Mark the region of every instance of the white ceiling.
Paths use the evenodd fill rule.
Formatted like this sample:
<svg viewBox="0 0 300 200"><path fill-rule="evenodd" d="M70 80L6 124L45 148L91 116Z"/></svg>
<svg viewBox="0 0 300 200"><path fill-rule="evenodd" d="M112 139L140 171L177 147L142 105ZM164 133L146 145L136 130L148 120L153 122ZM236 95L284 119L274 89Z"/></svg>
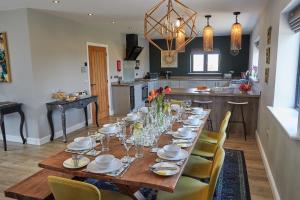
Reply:
<svg viewBox="0 0 300 200"><path fill-rule="evenodd" d="M159 2L161 0L60 0L59 4L52 3L52 0L0 0L0 10L6 10L22 8L29 8L40 9L52 14L90 25L99 27L108 26L117 26L125 33L130 32L143 33L143 21L145 12ZM215 30L215 35L227 35L234 20L233 11L241 11L242 13L238 20L242 23L245 33L250 33L254 26L260 14L269 0L182 0L181 2L192 8L199 13L198 18L198 30L200 31L205 24L204 14L212 14L211 24ZM118 23L114 25L111 23L114 18ZM88 16L88 13L96 14L93 16Z"/></svg>

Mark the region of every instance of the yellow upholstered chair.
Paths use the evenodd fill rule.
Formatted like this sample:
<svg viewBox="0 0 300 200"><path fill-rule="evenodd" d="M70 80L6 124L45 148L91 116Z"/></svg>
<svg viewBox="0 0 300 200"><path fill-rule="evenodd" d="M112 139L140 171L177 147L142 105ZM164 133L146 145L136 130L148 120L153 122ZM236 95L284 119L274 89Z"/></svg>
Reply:
<svg viewBox="0 0 300 200"><path fill-rule="evenodd" d="M86 183L78 181L63 178L54 176L49 176L48 178L48 182L51 190L54 196L55 200L85 200L83 199L90 200L99 200L103 199L104 200L108 199L119 200L127 200L131 199L131 198L120 193L105 190L101 190L101 193L99 190L96 186Z"/></svg>
<svg viewBox="0 0 300 200"><path fill-rule="evenodd" d="M199 141L206 142L214 144L217 144L219 139L220 139L222 134L225 133L228 126L229 121L231 116L231 112L229 111L228 111L225 116L222 122L220 127L219 132L213 132L205 130L202 132L199 138Z"/></svg>
<svg viewBox="0 0 300 200"><path fill-rule="evenodd" d="M181 106L184 102L183 100L179 100L171 99L170 102L172 104L177 104Z"/></svg>
<svg viewBox="0 0 300 200"><path fill-rule="evenodd" d="M212 200L218 179L224 160L225 154L224 149L220 147L217 151L216 154L215 161L214 161L210 180L208 184L193 178L187 177L182 176L179 180L175 189L174 193L170 193L162 191L159 191L157 195L157 199L160 200Z"/></svg>
<svg viewBox="0 0 300 200"><path fill-rule="evenodd" d="M221 138L219 139L217 144L208 143L206 142L198 141L194 148L192 152L192 155L205 157L206 158L213 159L215 155L216 151L218 148L219 147L223 147L224 143L226 139L226 134L225 132L220 135Z"/></svg>

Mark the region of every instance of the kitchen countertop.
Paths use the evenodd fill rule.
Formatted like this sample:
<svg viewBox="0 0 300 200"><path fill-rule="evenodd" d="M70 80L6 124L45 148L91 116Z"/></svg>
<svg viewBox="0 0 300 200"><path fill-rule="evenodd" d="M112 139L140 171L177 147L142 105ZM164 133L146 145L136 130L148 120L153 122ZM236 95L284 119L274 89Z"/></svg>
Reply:
<svg viewBox="0 0 300 200"><path fill-rule="evenodd" d="M228 81L232 80L232 79L225 79L221 77L192 77L184 76L182 77L172 77L169 79L163 78L165 77L161 77L158 79L138 79L133 82L126 83L122 83L122 81L120 85L118 82L112 82L111 85L114 86L131 86L146 83L153 81L163 80L168 81L168 80L171 81L173 80L178 81ZM239 78L233 77L235 78L232 78L238 80Z"/></svg>
<svg viewBox="0 0 300 200"><path fill-rule="evenodd" d="M171 91L170 95L185 95L202 96L226 96L243 97L248 97L259 98L260 96L260 94L258 93L252 92L254 91L250 91L247 93L243 93L239 91L237 92L215 92L209 91L201 92L196 90L198 89L194 88L190 88L188 89L182 88L172 88L172 93Z"/></svg>

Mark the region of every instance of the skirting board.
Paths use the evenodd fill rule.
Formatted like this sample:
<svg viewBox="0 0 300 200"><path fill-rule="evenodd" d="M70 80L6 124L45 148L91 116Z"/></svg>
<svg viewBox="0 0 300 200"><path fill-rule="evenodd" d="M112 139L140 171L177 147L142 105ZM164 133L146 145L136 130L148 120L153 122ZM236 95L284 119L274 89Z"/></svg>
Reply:
<svg viewBox="0 0 300 200"><path fill-rule="evenodd" d="M270 166L268 162L268 160L262 145L258 132L256 130L256 138L258 145L260 153L262 157L263 163L265 167L267 174L268 179L270 183L273 196L275 200L281 200L276 184L276 183L273 176Z"/></svg>
<svg viewBox="0 0 300 200"><path fill-rule="evenodd" d="M42 138L27 138L27 144L36 145L42 145L48 143L50 140L50 135L47 136ZM85 122L80 122L82 123L79 123L67 128L66 131L68 135L70 133L81 128L85 127ZM22 143L22 140L20 136L18 135L6 135L6 140L10 142L13 142ZM55 131L54 137L55 139L59 137L63 136L63 131L61 130L56 132ZM93 122L90 120L87 122L90 124ZM0 136L0 140L3 140L2 135Z"/></svg>

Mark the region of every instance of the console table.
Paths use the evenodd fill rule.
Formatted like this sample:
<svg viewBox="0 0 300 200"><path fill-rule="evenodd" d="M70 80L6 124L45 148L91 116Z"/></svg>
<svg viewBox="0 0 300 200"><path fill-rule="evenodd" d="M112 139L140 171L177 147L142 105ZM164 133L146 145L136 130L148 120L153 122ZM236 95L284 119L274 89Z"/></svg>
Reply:
<svg viewBox="0 0 300 200"><path fill-rule="evenodd" d="M6 135L5 131L4 116L5 114L9 114L17 112L20 116L21 117L20 128L20 135L24 144L26 143L26 139L24 137L23 132L23 128L25 120L25 116L22 110L22 105L21 103L9 102L0 102L0 122L3 139L4 146L4 150L7 151Z"/></svg>
<svg viewBox="0 0 300 200"><path fill-rule="evenodd" d="M96 96L89 96L87 97L83 97L74 101L70 102L64 101L57 101L46 103L47 109L47 115L51 131L51 135L50 140L53 141L54 137L54 128L53 123L52 114L54 110L58 110L61 112L61 116L63 133L64 140L65 144L67 142L66 127L66 118L65 114L66 110L73 108L79 109L83 109L85 114L86 126L88 126L87 106L91 103L95 103L96 113L96 121L97 127L99 127L98 120L98 97Z"/></svg>

